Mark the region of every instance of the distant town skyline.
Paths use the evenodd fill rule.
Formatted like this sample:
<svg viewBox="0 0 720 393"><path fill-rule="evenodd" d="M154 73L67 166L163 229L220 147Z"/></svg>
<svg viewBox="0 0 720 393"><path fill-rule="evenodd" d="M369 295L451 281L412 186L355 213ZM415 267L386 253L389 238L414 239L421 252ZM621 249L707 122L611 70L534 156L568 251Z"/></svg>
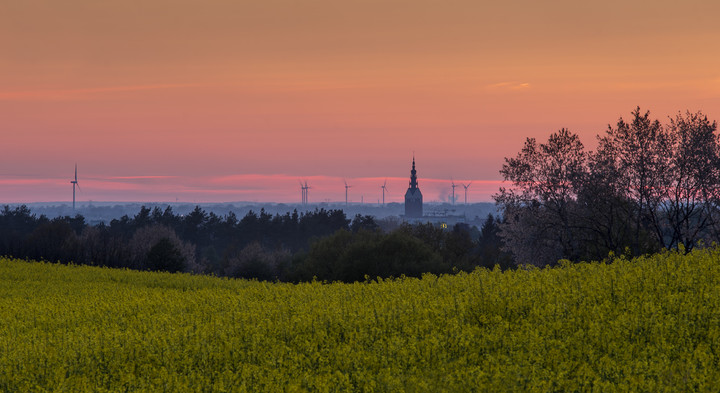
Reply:
<svg viewBox="0 0 720 393"><path fill-rule="evenodd" d="M221 202L301 203L301 193L299 181L306 181L311 188L308 195L310 204L326 202L345 202L344 180L351 186L348 193L349 203L375 204L382 203L382 186L387 179L385 203L403 203L409 177L386 177L350 178L323 176L258 175L254 174L207 177L173 176L131 176L103 177L95 175L82 176L82 167L79 166L78 182L81 188L77 192L77 204L85 204L89 201L104 202L186 202L210 203ZM0 197L0 203L63 202L72 203L72 176L67 178L13 178L0 176L0 187L4 190ZM451 179L426 179L419 177L420 186L426 195L426 202L451 202ZM462 180L473 183L468 191L468 203L492 202L492 196L503 182L482 180ZM456 193L457 204L464 203L463 195Z"/></svg>
<svg viewBox="0 0 720 393"><path fill-rule="evenodd" d="M0 203L71 199L72 168L78 163L78 201L97 200L139 201L148 200L226 201L245 200L290 201L301 199L297 179L319 179L309 192L310 202L325 199L344 201L343 177L358 184L349 191L349 199L377 201L384 178L392 179L386 201L402 201L412 152L416 151L420 184L427 201L443 200L442 181L473 181L468 201L488 201L497 190L503 158L515 156L528 136L543 140L563 126L579 134L588 149L595 147L595 136L639 106L661 122L681 111L702 111L712 119L720 119L720 23L720 2L707 0L670 1L610 0L599 2L517 0L513 2L396 0L298 1L39 0L4 2L0 9L0 147Z"/></svg>

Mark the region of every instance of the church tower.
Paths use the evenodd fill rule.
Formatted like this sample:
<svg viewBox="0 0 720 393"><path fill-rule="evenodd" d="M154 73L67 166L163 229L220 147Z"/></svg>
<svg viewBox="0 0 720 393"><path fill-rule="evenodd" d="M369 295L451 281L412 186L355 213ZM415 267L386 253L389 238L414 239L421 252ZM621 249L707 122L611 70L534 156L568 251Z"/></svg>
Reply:
<svg viewBox="0 0 720 393"><path fill-rule="evenodd" d="M423 216L422 194L418 186L415 164L414 154L413 156L412 167L409 187L405 195L405 216L412 218L419 218Z"/></svg>

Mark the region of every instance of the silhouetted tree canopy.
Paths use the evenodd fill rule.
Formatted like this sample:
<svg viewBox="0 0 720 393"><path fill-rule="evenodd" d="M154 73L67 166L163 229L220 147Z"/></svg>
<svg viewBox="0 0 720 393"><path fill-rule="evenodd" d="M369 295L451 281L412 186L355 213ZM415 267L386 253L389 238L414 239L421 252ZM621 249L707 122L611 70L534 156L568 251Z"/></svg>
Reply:
<svg viewBox="0 0 720 393"><path fill-rule="evenodd" d="M265 280L299 281L317 279L332 281L363 281L366 277L417 276L425 272L444 273L456 270L471 270L479 265L491 267L500 262L489 260L495 255L500 255L498 238L482 239L484 256L480 255L479 244L471 238L472 229L465 225L458 225L448 231L430 224L402 225L384 233L373 217L357 215L351 222L341 210L320 209L302 214L295 211L282 215L271 215L264 211L248 213L240 219L232 213L222 217L196 208L185 216L174 214L170 206L164 210L142 207L134 217L124 216L109 223L89 226L82 216L53 218L37 217L25 206L12 209L6 206L0 213L0 254L55 262L84 264L145 270L180 271Z"/></svg>
<svg viewBox="0 0 720 393"><path fill-rule="evenodd" d="M638 107L631 113L632 118L628 123L620 117L615 127L609 126L605 134L598 137L598 149L593 152L585 152L578 136L564 129L552 134L546 144L539 144L530 137L516 158L507 158L501 172L505 180L512 183L512 187L502 188L495 198L504 211L505 218L499 233L507 249L520 264L549 265L562 258L573 260L605 258L609 252L620 254L628 251L634 255L642 255L662 248L675 249L682 247L688 252L700 243L720 240L718 236L720 189L720 146L716 133L717 125L700 112L679 114L665 126Z"/></svg>

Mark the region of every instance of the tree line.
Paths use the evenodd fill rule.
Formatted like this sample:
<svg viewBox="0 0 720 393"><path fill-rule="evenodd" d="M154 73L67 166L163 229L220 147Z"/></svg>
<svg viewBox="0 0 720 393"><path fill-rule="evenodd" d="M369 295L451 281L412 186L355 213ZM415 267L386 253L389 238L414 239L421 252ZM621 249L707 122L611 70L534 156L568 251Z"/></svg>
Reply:
<svg viewBox="0 0 720 393"><path fill-rule="evenodd" d="M126 215L107 224L88 225L81 215L50 218L33 214L26 206L12 208L5 206L0 212L0 255L47 261L155 271L186 272L232 277L295 282L314 280L355 282L378 277L419 276L423 273L447 273L472 270L478 266L507 268L513 266L508 254L501 250L497 219L490 215L481 229L459 223L448 231L431 224L408 225L383 225L371 216L356 215L351 221L342 210L320 209L300 214L296 211L272 215L262 210L258 213L250 212L240 219L232 212L222 217L197 207L187 215L174 214L171 207L151 209L144 207L133 217Z"/></svg>
<svg viewBox="0 0 720 393"><path fill-rule="evenodd" d="M701 112L678 114L664 124L637 107L628 122L621 118L596 139L598 144L596 151L586 151L578 135L564 128L552 134L545 144L529 137L515 158L506 158L500 174L512 184L495 195L496 202L504 212L504 220L499 225L505 250L510 253L518 264L551 265L562 259L577 260L600 260L612 254L643 255L665 249L691 250L720 240L720 144L716 133L717 125Z"/></svg>

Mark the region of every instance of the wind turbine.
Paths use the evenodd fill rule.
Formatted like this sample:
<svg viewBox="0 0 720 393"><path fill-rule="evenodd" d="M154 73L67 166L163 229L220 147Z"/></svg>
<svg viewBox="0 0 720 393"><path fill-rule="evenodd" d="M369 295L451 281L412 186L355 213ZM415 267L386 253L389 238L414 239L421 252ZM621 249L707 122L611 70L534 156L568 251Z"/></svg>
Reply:
<svg viewBox="0 0 720 393"><path fill-rule="evenodd" d="M352 187L348 185L345 179L344 178L345 188L345 197L346 207L348 204L348 189Z"/></svg>
<svg viewBox="0 0 720 393"><path fill-rule="evenodd" d="M74 211L75 209L76 192L75 190L76 186L77 186L79 190L79 186L77 178L77 164L75 164L75 173L74 180L71 180L70 182L73 186L73 200L72 207Z"/></svg>
<svg viewBox="0 0 720 393"><path fill-rule="evenodd" d="M455 205L455 188L459 186L455 184L451 176L452 197L452 204Z"/></svg>
<svg viewBox="0 0 720 393"><path fill-rule="evenodd" d="M473 182L469 182L466 186L463 182L462 184L465 190L465 203L467 206L467 192L469 187L472 183Z"/></svg>
<svg viewBox="0 0 720 393"><path fill-rule="evenodd" d="M305 181L304 185L302 181L299 181L300 187L301 185L302 201L302 205L306 205L308 201L307 192L308 188L307 181Z"/></svg>
<svg viewBox="0 0 720 393"><path fill-rule="evenodd" d="M385 192L388 191L389 194L389 191L387 190L387 186L386 185L387 181L386 179L384 183L381 187L383 191L382 192L382 202L383 208L385 205Z"/></svg>
<svg viewBox="0 0 720 393"><path fill-rule="evenodd" d="M309 187L306 180L305 180L304 184L305 204L306 206L309 202L308 195L308 190L312 187Z"/></svg>

